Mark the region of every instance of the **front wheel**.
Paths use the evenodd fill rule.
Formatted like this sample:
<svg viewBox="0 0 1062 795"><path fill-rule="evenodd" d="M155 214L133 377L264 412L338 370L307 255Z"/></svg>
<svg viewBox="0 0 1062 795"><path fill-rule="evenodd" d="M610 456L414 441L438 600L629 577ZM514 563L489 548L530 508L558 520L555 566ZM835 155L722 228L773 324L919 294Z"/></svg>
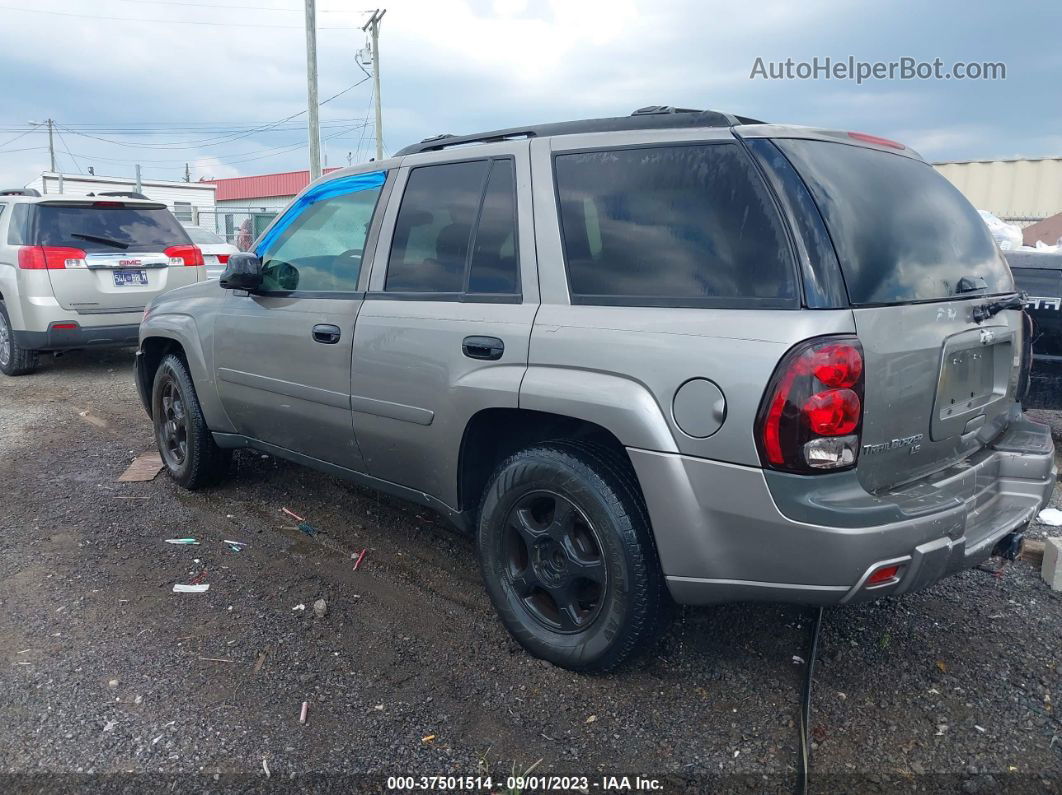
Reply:
<svg viewBox="0 0 1062 795"><path fill-rule="evenodd" d="M152 392L152 417L156 440L162 460L170 476L181 486L194 490L215 484L223 478L231 458L231 450L223 450L217 446L206 424L187 365L179 356L170 353L162 361L155 375Z"/></svg>
<svg viewBox="0 0 1062 795"><path fill-rule="evenodd" d="M559 442L520 451L499 466L488 486L481 506L477 542L482 572L493 603L510 633L532 654L565 668L580 671L604 671L615 667L636 652L648 648L665 625L670 600L665 587L642 498L629 465L605 447Z"/></svg>

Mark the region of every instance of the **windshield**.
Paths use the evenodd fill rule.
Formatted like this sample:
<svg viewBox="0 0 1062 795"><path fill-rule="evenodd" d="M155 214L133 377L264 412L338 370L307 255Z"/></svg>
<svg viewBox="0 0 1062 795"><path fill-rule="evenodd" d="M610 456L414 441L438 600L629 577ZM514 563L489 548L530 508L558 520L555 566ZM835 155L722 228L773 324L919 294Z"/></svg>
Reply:
<svg viewBox="0 0 1062 795"><path fill-rule="evenodd" d="M894 304L1013 292L1013 279L983 220L959 191L928 164L908 157L857 146L814 140L781 139L774 141L805 180L823 216L839 258L850 301L854 305Z"/></svg>
<svg viewBox="0 0 1062 795"><path fill-rule="evenodd" d="M41 204L36 206L35 241L36 245L73 247L91 252L140 251L158 252L172 245L190 243L188 235L170 212L166 208L113 207Z"/></svg>
<svg viewBox="0 0 1062 795"><path fill-rule="evenodd" d="M213 244L224 244L226 241L220 235L200 227L184 227L193 243L206 245Z"/></svg>

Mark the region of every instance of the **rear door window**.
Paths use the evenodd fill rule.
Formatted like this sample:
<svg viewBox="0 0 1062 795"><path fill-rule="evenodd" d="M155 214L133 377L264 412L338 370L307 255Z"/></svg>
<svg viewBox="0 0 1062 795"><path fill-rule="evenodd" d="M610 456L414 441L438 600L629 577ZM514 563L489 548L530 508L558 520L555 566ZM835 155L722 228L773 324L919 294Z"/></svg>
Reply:
<svg viewBox="0 0 1062 795"><path fill-rule="evenodd" d="M873 305L931 301L1013 291L1012 277L983 220L957 189L927 163L909 157L852 145L812 140L782 139L774 141L805 180L824 218L839 259L850 301L854 305ZM958 283L964 276L986 288L978 292L957 293Z"/></svg>
<svg viewBox="0 0 1062 795"><path fill-rule="evenodd" d="M562 154L555 157L555 173L564 248L573 303L685 306L795 306L798 293L792 254L785 228L764 182L740 146L734 143L663 146Z"/></svg>
<svg viewBox="0 0 1062 795"><path fill-rule="evenodd" d="M410 173L395 226L384 289L390 293L424 294L431 298L448 297L458 301L463 296L479 296L478 300L489 300L486 296L514 296L519 292L515 178L513 160L508 158L416 167Z"/></svg>
<svg viewBox="0 0 1062 795"><path fill-rule="evenodd" d="M188 244L190 240L187 233L168 209L163 208L93 205L95 206L39 204L34 207L34 243L38 245L72 247L91 253L142 252L160 252L174 244Z"/></svg>

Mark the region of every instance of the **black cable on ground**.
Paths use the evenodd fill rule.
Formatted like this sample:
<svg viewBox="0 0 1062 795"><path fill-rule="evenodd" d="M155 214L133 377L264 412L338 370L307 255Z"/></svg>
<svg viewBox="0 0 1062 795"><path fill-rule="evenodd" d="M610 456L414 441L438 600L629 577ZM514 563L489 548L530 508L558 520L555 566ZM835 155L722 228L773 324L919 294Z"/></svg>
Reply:
<svg viewBox="0 0 1062 795"><path fill-rule="evenodd" d="M800 758L798 767L797 794L804 795L807 791L811 757L809 736L810 730L811 698L812 683L823 611L821 605L816 611L811 627L810 647L806 661L806 672L801 702L800 723Z"/></svg>

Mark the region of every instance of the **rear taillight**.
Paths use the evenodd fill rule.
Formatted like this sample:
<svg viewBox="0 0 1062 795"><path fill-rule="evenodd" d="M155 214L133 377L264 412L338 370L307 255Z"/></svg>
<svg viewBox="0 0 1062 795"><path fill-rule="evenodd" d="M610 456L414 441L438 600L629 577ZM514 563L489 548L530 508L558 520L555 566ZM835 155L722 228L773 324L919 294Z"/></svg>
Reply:
<svg viewBox="0 0 1062 795"><path fill-rule="evenodd" d="M172 266L203 266L204 264L202 253L198 247L194 245L178 245L169 247L164 250L164 254L169 258L169 264Z"/></svg>
<svg viewBox="0 0 1062 795"><path fill-rule="evenodd" d="M229 260L230 254L217 254L217 259L220 264L227 264Z"/></svg>
<svg viewBox="0 0 1062 795"><path fill-rule="evenodd" d="M763 465L774 469L804 473L847 468L855 465L860 443L864 383L862 348L855 337L818 338L799 344L788 352L776 369L767 390L757 418L756 436Z"/></svg>
<svg viewBox="0 0 1062 795"><path fill-rule="evenodd" d="M20 269L80 269L87 268L86 252L80 249L68 247L42 246L21 246L18 252L18 264Z"/></svg>

